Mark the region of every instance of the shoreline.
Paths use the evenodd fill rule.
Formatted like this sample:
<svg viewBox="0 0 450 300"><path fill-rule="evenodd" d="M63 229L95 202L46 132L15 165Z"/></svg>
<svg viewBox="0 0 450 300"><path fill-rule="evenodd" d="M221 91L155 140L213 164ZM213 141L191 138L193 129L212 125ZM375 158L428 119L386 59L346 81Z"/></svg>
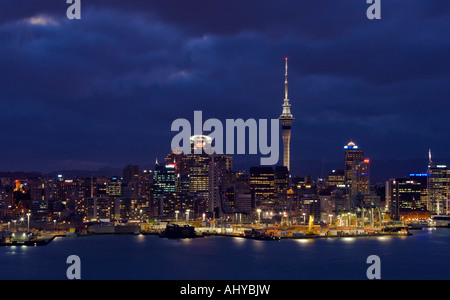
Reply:
<svg viewBox="0 0 450 300"><path fill-rule="evenodd" d="M237 234L229 233L209 232L197 233L197 236L189 237L175 237L171 239L194 239L198 237L221 237L240 238L267 241L296 240L318 239L355 238L380 237L390 236L395 237L405 237L414 235L408 230L405 232L389 232L357 233L344 233L327 235L329 234L305 234L297 236L287 235L289 236L276 236L262 235L258 236L246 235L241 233ZM52 234L48 237L29 241L20 241L4 242L0 243L0 247L17 246L44 246L49 244L57 237L69 237L74 238L79 237L105 235L155 235L164 238L159 231L139 231L141 232L125 233L116 232L94 233L64 234ZM432 230L437 228L428 228Z"/></svg>

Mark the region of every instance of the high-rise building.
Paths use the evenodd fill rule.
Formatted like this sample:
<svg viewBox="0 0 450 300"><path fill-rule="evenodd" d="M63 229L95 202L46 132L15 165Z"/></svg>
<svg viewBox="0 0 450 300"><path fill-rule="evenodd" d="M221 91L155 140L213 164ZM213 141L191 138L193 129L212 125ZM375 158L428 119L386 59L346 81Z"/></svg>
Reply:
<svg viewBox="0 0 450 300"><path fill-rule="evenodd" d="M183 152L177 153L171 152L166 156L165 161L168 164L173 164L176 166L176 170L177 174L182 175L180 176L187 175L189 172L189 158L187 154L181 153Z"/></svg>
<svg viewBox="0 0 450 300"><path fill-rule="evenodd" d="M121 196L122 194L122 185L123 179L118 177L111 177L106 183L106 194L110 196Z"/></svg>
<svg viewBox="0 0 450 300"><path fill-rule="evenodd" d="M448 214L449 210L450 186L450 171L446 165L435 164L431 159L431 149L430 151L429 158L427 188L428 191L427 208L431 213L439 215L444 214Z"/></svg>
<svg viewBox="0 0 450 300"><path fill-rule="evenodd" d="M417 198L415 204L417 208L419 208L423 210L427 210L428 190L428 173L413 173L409 174L409 179L415 182L420 183L420 203L417 202Z"/></svg>
<svg viewBox="0 0 450 300"><path fill-rule="evenodd" d="M283 152L283 165L290 170L290 150L291 128L294 118L291 112L290 105L288 97L288 60L286 57L285 62L285 98L282 107L283 108L282 113L279 118L282 128Z"/></svg>
<svg viewBox="0 0 450 300"><path fill-rule="evenodd" d="M242 172L236 172L234 181L232 187L233 198L228 199L228 203L230 208L232 208L232 211L240 213L248 213L253 209L252 192L250 186L250 177L248 173Z"/></svg>
<svg viewBox="0 0 450 300"><path fill-rule="evenodd" d="M329 188L333 189L338 188L345 188L345 173L343 169L333 169L329 174L326 183L326 187Z"/></svg>
<svg viewBox="0 0 450 300"><path fill-rule="evenodd" d="M262 166L258 167L250 167L250 186L254 202L256 207L263 209L269 209L273 208L275 196L274 171L272 167L266 166Z"/></svg>
<svg viewBox="0 0 450 300"><path fill-rule="evenodd" d="M344 167L345 183L347 187L347 189L350 189L352 181L352 170L354 166L355 162L364 161L364 151L357 145L352 141L351 141L345 146L344 147L344 161L345 165Z"/></svg>
<svg viewBox="0 0 450 300"><path fill-rule="evenodd" d="M167 208L168 201L170 202L169 206L174 208L172 197L165 199L165 195L171 194L175 193L175 187L176 173L174 164L161 164L157 163L155 167L153 174L153 212L151 213L160 215L164 213L162 212L168 213Z"/></svg>
<svg viewBox="0 0 450 300"><path fill-rule="evenodd" d="M210 137L203 135L195 135L190 138L191 146L191 153L189 156L189 193L194 196L196 202L195 206L197 211L195 213L203 213L208 210L210 185L209 181L210 165L211 157L205 151L206 148L211 146L212 139Z"/></svg>
<svg viewBox="0 0 450 300"><path fill-rule="evenodd" d="M278 205L286 205L287 197L287 192L289 188L289 171L287 167L285 166L277 166L275 167L274 176L274 187L275 199Z"/></svg>
<svg viewBox="0 0 450 300"><path fill-rule="evenodd" d="M410 177L405 178L401 178L391 179L387 181L385 186L386 190L386 200L387 204L391 217L396 220L400 220L400 215L402 211L411 210L422 209L421 202L421 194L422 186L421 182Z"/></svg>
<svg viewBox="0 0 450 300"><path fill-rule="evenodd" d="M232 170L232 157L227 155L212 154L210 157L209 165L209 195L207 205L207 212L214 213L214 217L221 217L223 213L227 183L227 176Z"/></svg>
<svg viewBox="0 0 450 300"><path fill-rule="evenodd" d="M354 161L351 172L351 186L350 188L352 196L357 195L368 195L370 192L370 159L365 159L361 161Z"/></svg>
<svg viewBox="0 0 450 300"><path fill-rule="evenodd" d="M190 177L189 173L191 157L181 152L173 151L166 156L165 161L167 164L171 164L175 165L176 173L176 185L175 187L176 191L175 196L180 205L179 209L181 212L185 209L192 209L189 203L192 197L189 194L189 185Z"/></svg>

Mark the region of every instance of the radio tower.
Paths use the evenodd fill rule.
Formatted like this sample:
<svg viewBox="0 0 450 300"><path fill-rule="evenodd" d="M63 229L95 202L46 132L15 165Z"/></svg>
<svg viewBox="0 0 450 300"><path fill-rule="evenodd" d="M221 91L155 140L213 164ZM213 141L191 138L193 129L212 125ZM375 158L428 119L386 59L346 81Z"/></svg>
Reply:
<svg viewBox="0 0 450 300"><path fill-rule="evenodd" d="M290 109L291 106L289 102L288 95L288 59L286 56L285 61L285 98L282 107L283 108L282 113L279 118L280 122L282 126L283 151L283 165L290 171L290 149L291 127L292 123L294 119Z"/></svg>

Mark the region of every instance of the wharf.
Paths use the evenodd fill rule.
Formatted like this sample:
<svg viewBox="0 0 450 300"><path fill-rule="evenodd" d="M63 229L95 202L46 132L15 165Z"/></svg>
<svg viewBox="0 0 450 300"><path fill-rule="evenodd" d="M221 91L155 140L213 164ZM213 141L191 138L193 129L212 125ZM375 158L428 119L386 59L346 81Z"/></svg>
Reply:
<svg viewBox="0 0 450 300"><path fill-rule="evenodd" d="M339 238L352 238L375 237L392 236L396 237L403 236L409 236L413 234L409 233L382 233L360 234L352 234L330 235L326 235L308 234L297 236L255 236L239 234L223 233L209 234L212 236L235 237L258 240L273 240L273 241L285 239L316 239ZM204 235L207 236L209 235Z"/></svg>
<svg viewBox="0 0 450 300"><path fill-rule="evenodd" d="M0 246L44 246L48 244L55 238L60 235L53 235L55 234L50 235L46 234L46 235L36 238L28 240L14 240L4 241L0 242Z"/></svg>

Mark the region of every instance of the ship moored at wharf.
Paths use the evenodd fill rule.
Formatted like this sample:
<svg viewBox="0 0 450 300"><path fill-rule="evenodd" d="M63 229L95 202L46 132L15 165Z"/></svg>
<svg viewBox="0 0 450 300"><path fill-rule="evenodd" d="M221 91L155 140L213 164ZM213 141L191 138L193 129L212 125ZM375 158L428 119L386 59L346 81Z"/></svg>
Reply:
<svg viewBox="0 0 450 300"><path fill-rule="evenodd" d="M158 235L162 237L170 237L175 238L190 237L213 236L236 237L269 241L285 239L325 238L356 237L387 236L385 235L396 236L407 236L411 235L408 227L403 225L391 226L387 226L382 228L362 227L322 227L318 225L310 226L306 225L288 226L268 226L260 224L235 225L221 226L204 226L200 223L182 224L184 223L176 224L160 223L153 226L147 225L141 228L141 233L145 235Z"/></svg>
<svg viewBox="0 0 450 300"><path fill-rule="evenodd" d="M204 235L200 235L196 233L195 228L195 227L189 225L167 224L167 225L164 231L162 231L159 235L160 237L169 238L193 238L204 237Z"/></svg>
<svg viewBox="0 0 450 300"><path fill-rule="evenodd" d="M44 234L44 235L32 232L18 231L19 232L4 231L0 231L0 246L43 246L49 244L54 238L59 236L54 234Z"/></svg>

